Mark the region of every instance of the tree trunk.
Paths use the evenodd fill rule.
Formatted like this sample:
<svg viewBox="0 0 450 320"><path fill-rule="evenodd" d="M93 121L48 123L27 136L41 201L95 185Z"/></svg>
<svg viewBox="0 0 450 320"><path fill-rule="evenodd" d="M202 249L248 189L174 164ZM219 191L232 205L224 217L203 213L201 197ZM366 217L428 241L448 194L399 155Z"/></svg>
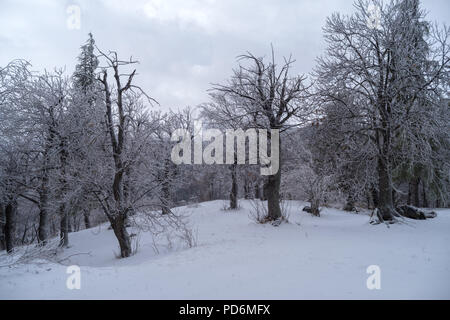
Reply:
<svg viewBox="0 0 450 320"><path fill-rule="evenodd" d="M411 205L412 203L412 185L410 181L408 184L408 192L407 205Z"/></svg>
<svg viewBox="0 0 450 320"><path fill-rule="evenodd" d="M171 204L170 183L170 163L168 163L169 159L165 161L164 172L164 176L162 180L162 185L161 189L162 197L162 214L169 214L171 211Z"/></svg>
<svg viewBox="0 0 450 320"><path fill-rule="evenodd" d="M244 199L248 200L249 198L250 200L249 187L248 185L247 182L244 182L244 187L243 185L244 193Z"/></svg>
<svg viewBox="0 0 450 320"><path fill-rule="evenodd" d="M439 196L436 200L435 208L436 206L436 208L440 208L441 206L441 202Z"/></svg>
<svg viewBox="0 0 450 320"><path fill-rule="evenodd" d="M44 245L46 244L49 235L48 232L49 225L48 202L48 180L49 182L48 174L45 169L43 174L41 187L39 193L39 206L40 210L39 217L38 240L38 242Z"/></svg>
<svg viewBox="0 0 450 320"><path fill-rule="evenodd" d="M17 199L13 199L6 205L5 210L5 225L4 230L5 244L7 253L12 253L15 244L14 240L15 236L15 220L17 212Z"/></svg>
<svg viewBox="0 0 450 320"><path fill-rule="evenodd" d="M255 199L260 199L262 198L261 195L260 185L258 181L255 185Z"/></svg>
<svg viewBox="0 0 450 320"><path fill-rule="evenodd" d="M214 200L215 196L214 187L214 183L211 179L211 181L209 185L209 193L208 191L209 199L207 200L211 201Z"/></svg>
<svg viewBox="0 0 450 320"><path fill-rule="evenodd" d="M68 211L65 204L65 199L64 199L67 187L66 175L66 171L67 153L65 150L65 143L62 141L60 145L61 150L60 153L61 168L60 169L60 180L61 188L59 196L60 206L59 205L60 225L60 247L67 247L69 244L69 237L70 221L68 215Z"/></svg>
<svg viewBox="0 0 450 320"><path fill-rule="evenodd" d="M377 208L378 206L378 193L377 189L373 186L372 185L371 192L372 202L373 204L373 208Z"/></svg>
<svg viewBox="0 0 450 320"><path fill-rule="evenodd" d="M131 256L132 252L131 243L130 237L127 230L126 229L126 218L123 216L121 216L111 221L111 225L115 234L116 238L118 239L120 250L120 254L122 258L125 258Z"/></svg>
<svg viewBox="0 0 450 320"><path fill-rule="evenodd" d="M411 184L412 188L411 192L412 194L412 198L413 206L418 207L420 207L420 191L419 193L420 178L414 178Z"/></svg>
<svg viewBox="0 0 450 320"><path fill-rule="evenodd" d="M252 199L253 197L251 190L251 182L247 173L247 175L244 176L244 199L249 200L247 199Z"/></svg>
<svg viewBox="0 0 450 320"><path fill-rule="evenodd" d="M235 164L231 166L231 177L232 179L230 197L230 209L233 210L237 209L238 204L237 203L237 195L238 191L237 178L237 174L236 170L237 168L236 164Z"/></svg>
<svg viewBox="0 0 450 320"><path fill-rule="evenodd" d="M63 247L67 247L69 244L69 220L66 208L65 209L65 204L61 204L59 209L60 213L60 246Z"/></svg>
<svg viewBox="0 0 450 320"><path fill-rule="evenodd" d="M85 229L87 229L91 228L90 219L90 214L89 210L84 210L83 213L84 219Z"/></svg>
<svg viewBox="0 0 450 320"><path fill-rule="evenodd" d="M422 184L423 200L423 206L424 208L428 208L429 206L427 194L427 190L426 185L424 180L422 180Z"/></svg>
<svg viewBox="0 0 450 320"><path fill-rule="evenodd" d="M320 217L320 210L319 206L320 204L319 200L315 199L310 201L311 205L311 214L315 216Z"/></svg>
<svg viewBox="0 0 450 320"><path fill-rule="evenodd" d="M267 217L269 221L273 221L277 220L281 218L280 197L279 193L281 180L281 170L277 170L279 171L274 175L269 176L265 185L265 195L268 201L268 217Z"/></svg>
<svg viewBox="0 0 450 320"><path fill-rule="evenodd" d="M23 233L21 239L21 244L24 245L26 241L27 237L28 229L28 221L26 221Z"/></svg>
<svg viewBox="0 0 450 320"><path fill-rule="evenodd" d="M379 212L380 217L385 221L390 221L394 220L395 212L392 195L392 187L389 169L386 163L387 161L386 159L382 159L380 155L378 162L378 183L379 187L378 198L378 203L377 207Z"/></svg>
<svg viewBox="0 0 450 320"><path fill-rule="evenodd" d="M6 249L5 236L5 231L6 219L4 216L4 208L2 203L0 203L0 251L4 250Z"/></svg>
<svg viewBox="0 0 450 320"><path fill-rule="evenodd" d="M370 209L371 207L371 197L369 192L366 192L366 198L367 208Z"/></svg>
<svg viewBox="0 0 450 320"><path fill-rule="evenodd" d="M392 196L394 208L398 207L397 206L397 193L393 187L392 190Z"/></svg>

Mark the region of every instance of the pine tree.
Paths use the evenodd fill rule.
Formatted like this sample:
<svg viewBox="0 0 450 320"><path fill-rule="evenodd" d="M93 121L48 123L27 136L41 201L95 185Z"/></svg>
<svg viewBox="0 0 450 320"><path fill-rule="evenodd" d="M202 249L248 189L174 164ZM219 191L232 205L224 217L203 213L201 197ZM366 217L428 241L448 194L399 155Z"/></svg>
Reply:
<svg viewBox="0 0 450 320"><path fill-rule="evenodd" d="M95 41L91 32L89 33L89 37L85 44L81 46L81 52L77 59L78 60L73 77L74 88L77 93L78 109L74 111L78 114L74 118L78 128L82 128L86 125L79 115L80 112L86 115L86 110L81 111L83 105L90 109L95 108L95 101L98 97L98 90L94 89L101 84L96 79L96 70L100 62L94 52L95 48ZM79 197L81 202L85 203L86 207L83 211L85 225L86 229L90 227L90 212L92 208L88 191L83 189ZM79 149L77 156L81 163L86 157L86 150L82 151ZM92 130L92 124L90 124L91 128Z"/></svg>
<svg viewBox="0 0 450 320"><path fill-rule="evenodd" d="M81 46L81 53L78 58L78 62L79 62L76 66L75 71L73 76L75 85L83 90L84 94L85 93L94 86L96 77L95 72L99 64L97 56L94 54L95 46L95 41L93 37L92 33L89 33L89 38L85 44Z"/></svg>

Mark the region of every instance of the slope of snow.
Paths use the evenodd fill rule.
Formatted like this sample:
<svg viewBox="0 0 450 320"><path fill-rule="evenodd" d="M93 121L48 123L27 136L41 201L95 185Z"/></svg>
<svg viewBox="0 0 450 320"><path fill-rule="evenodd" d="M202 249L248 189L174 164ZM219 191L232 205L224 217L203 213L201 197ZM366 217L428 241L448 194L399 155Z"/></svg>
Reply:
<svg viewBox="0 0 450 320"><path fill-rule="evenodd" d="M153 249L153 240L150 234L140 234L140 246L137 254L127 259L116 259L114 253L119 250L112 230L107 230L107 225L70 234L71 248L65 250L62 256L75 255L63 263L67 265L78 264L81 268L81 290L69 290L66 286L67 277L66 266L57 264L32 264L0 268L0 299L450 299L450 210L439 210L437 219L422 221L412 221L387 227L383 225L371 226L367 214L351 214L334 209L324 208L320 219L300 211L306 203L290 202L290 223L277 227L255 224L248 216L251 206L246 200L241 202L242 208L238 211L222 211L223 201L200 203L197 208L176 208L191 213L191 221L198 233L198 246L193 248L182 248L180 243L175 241L173 247L165 246L163 239L155 239L160 245L159 255ZM371 265L378 265L381 270L381 290L369 290L365 284L369 275L365 270Z"/></svg>

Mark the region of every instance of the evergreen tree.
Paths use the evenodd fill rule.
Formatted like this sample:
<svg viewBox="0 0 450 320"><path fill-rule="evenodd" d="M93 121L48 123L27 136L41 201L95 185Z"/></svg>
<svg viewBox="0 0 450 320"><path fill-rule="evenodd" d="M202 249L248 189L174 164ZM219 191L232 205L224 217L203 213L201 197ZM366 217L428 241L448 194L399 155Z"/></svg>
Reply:
<svg viewBox="0 0 450 320"><path fill-rule="evenodd" d="M84 94L85 93L94 86L96 76L95 72L98 66L99 62L97 57L94 53L95 47L95 41L93 37L92 33L89 33L89 38L84 45L81 46L81 53L78 58L78 63L76 66L75 71L73 76L75 85L83 90Z"/></svg>

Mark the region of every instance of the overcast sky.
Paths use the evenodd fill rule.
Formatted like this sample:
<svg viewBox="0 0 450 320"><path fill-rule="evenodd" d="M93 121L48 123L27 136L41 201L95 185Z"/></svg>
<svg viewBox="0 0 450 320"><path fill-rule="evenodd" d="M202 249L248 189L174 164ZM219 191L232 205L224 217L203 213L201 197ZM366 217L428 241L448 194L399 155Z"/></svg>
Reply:
<svg viewBox="0 0 450 320"><path fill-rule="evenodd" d="M80 45L86 41L88 32L92 32L99 47L103 50L116 50L124 60L132 56L140 61L136 83L141 84L149 94L158 100L163 108L182 108L188 105L194 106L207 100L207 90L211 83L222 82L230 76L232 67L236 66L236 56L249 50L259 56L269 53L272 42L278 56L292 54L296 61L296 72L309 73L315 64L315 58L323 52L324 44L321 30L327 16L334 12L351 13L353 9L351 0L152 0L32 0L0 0L0 66L16 58L28 59L33 65L35 70L50 69L57 67L66 67L68 74L73 72ZM429 19L443 23L450 23L450 0L423 0L422 5L429 13ZM69 28L66 21L74 16L66 11L74 5L81 9L80 29Z"/></svg>

